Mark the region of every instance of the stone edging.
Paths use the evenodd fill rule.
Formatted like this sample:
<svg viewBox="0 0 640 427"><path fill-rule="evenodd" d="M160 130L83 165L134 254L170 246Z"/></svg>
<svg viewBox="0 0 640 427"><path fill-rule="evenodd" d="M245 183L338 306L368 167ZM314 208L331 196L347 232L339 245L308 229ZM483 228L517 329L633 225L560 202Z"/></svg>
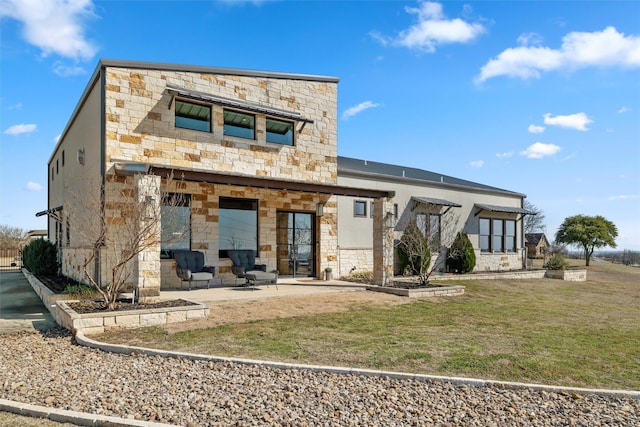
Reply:
<svg viewBox="0 0 640 427"><path fill-rule="evenodd" d="M156 423L156 422L129 419L111 416L98 415L68 410L18 402L0 398L0 411L8 412L24 416L36 418L45 418L54 421L64 423L69 423L86 426L111 427L123 427L127 426L142 427L178 427L177 425Z"/></svg>
<svg viewBox="0 0 640 427"><path fill-rule="evenodd" d="M443 286L424 288L410 288L412 289L397 287L369 286L365 289L369 291L382 292L400 296L404 296L412 298L432 297L439 296L455 296L464 294L465 290L465 286L456 285L454 286Z"/></svg>
<svg viewBox="0 0 640 427"><path fill-rule="evenodd" d="M157 356L217 362L229 362L250 365L257 365L280 369L291 369L347 375L355 375L385 377L402 380L433 381L447 382L460 385L467 385L477 387L495 386L510 389L529 389L540 391L563 393L573 393L587 395L598 395L621 398L622 397L640 400L640 391L597 389L570 387L502 381L428 375L376 370L316 365L296 364L290 363L216 356L161 350L139 347L105 343L88 338L80 331L75 337L78 344L108 352L120 354L142 354L150 356Z"/></svg>
<svg viewBox="0 0 640 427"><path fill-rule="evenodd" d="M108 328L112 327L133 328L187 321L192 319L208 317L211 309L206 304L185 299L190 305L185 306L149 309L139 309L127 311L114 311L80 314L71 309L67 304L77 300L63 300L64 295L55 294L27 270L23 268L22 272L58 324L75 334L82 332L87 334L102 333Z"/></svg>

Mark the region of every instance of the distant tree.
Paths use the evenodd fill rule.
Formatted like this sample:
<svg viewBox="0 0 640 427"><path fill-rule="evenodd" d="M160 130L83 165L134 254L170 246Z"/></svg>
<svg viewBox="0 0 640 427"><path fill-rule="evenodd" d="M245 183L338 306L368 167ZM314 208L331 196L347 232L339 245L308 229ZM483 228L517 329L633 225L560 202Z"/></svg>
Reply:
<svg viewBox="0 0 640 427"><path fill-rule="evenodd" d="M577 215L566 218L557 231L555 237L556 242L581 247L584 251L585 261L585 265L589 266L591 256L595 248L609 247L616 248L615 238L619 235L616 226L610 221L601 216L594 217L582 215Z"/></svg>
<svg viewBox="0 0 640 427"><path fill-rule="evenodd" d="M25 242L27 237L27 233L23 229L6 225L0 225L0 249L4 250L13 249L18 249Z"/></svg>
<svg viewBox="0 0 640 427"><path fill-rule="evenodd" d="M531 233L540 232L544 231L545 227L544 220L545 222L545 216L543 212L533 204L526 199L524 202L524 208L529 211L535 213L532 215L526 215L524 218L524 230L526 234Z"/></svg>

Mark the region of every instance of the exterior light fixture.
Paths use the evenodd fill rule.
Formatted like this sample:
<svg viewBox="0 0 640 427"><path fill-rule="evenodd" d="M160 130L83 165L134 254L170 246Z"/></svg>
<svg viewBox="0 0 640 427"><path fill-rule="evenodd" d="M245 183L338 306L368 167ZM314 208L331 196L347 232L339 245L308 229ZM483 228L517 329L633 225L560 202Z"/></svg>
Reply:
<svg viewBox="0 0 640 427"><path fill-rule="evenodd" d="M318 217L322 217L324 213L324 207L322 203L317 203L316 206L316 216Z"/></svg>

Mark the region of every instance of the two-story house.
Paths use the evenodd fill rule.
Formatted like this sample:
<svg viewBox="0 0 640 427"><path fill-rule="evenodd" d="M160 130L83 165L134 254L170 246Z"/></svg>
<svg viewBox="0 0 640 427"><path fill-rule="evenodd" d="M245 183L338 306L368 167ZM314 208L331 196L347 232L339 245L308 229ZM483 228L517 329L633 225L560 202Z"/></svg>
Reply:
<svg viewBox="0 0 640 427"><path fill-rule="evenodd" d="M523 195L420 170L337 156L337 77L128 61L100 60L49 160L48 209L39 214L49 214L49 238L59 246L62 273L82 281L85 269L100 283L108 282L113 259L108 253L117 252L126 226L145 226L131 223L130 206L119 197L126 194L160 212L167 193L181 196L170 223L162 219L157 236L171 235L178 228L188 231L175 239L163 239L136 256L126 279L147 299L158 297L161 287L179 286L171 250L184 249L203 251L208 264L216 266L216 279L233 279L228 249L252 249L260 262L284 275L305 275L319 278L328 266L342 276L354 267L373 270L375 283L386 284L394 275L394 243L410 215L420 215L428 232L451 235L460 229L468 233L481 259L475 270L521 269L523 265ZM109 234L97 243L87 240L74 223L106 230ZM99 256L86 263L93 248L99 247Z"/></svg>
<svg viewBox="0 0 640 427"><path fill-rule="evenodd" d="M49 160L49 192L48 196L49 236L60 247L62 274L82 280L85 268L100 282L108 281L112 258L107 253L118 249L119 227L129 225L128 206L119 196L128 192L144 203L160 203L162 191L180 193L184 201L173 219L181 220L188 231L179 240L161 244L137 255L128 279L142 298L151 299L158 296L160 287L179 283L173 261L168 256L171 250L186 249L204 251L207 263L217 266L216 277L223 279L233 277L226 251L230 249L252 249L258 261L289 275L291 250L305 254L306 274L316 276L327 267L337 267L337 196L369 197L384 205L392 195L389 191L342 186L337 184L337 78L332 77L101 59ZM84 239L73 223L86 227L105 228L110 234L94 263L86 267L87 256L95 243ZM380 264L380 273L389 274L391 267ZM172 176L173 187L165 188Z"/></svg>

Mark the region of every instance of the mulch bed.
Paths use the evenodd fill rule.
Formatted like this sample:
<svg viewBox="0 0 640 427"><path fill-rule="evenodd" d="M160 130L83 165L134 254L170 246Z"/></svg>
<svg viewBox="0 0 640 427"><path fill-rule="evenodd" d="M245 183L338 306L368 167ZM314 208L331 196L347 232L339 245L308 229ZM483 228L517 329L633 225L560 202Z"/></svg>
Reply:
<svg viewBox="0 0 640 427"><path fill-rule="evenodd" d="M196 304L189 301L181 300L175 300L163 301L155 303L132 303L130 299L124 299L116 301L116 307L113 311L119 311L142 310L158 308L165 308L191 306ZM71 302L66 304L77 313L80 314L103 312L107 311L104 306L102 301L88 301Z"/></svg>
<svg viewBox="0 0 640 427"><path fill-rule="evenodd" d="M123 311L147 309L177 307L189 306L197 304L183 300L173 300L154 303L137 303L133 304L130 299L121 299L116 302L116 308L112 311ZM56 276L37 276L38 279L53 292L57 294L63 294L68 285L74 286L81 285L81 283L64 275L58 275ZM78 302L68 303L69 307L80 314L103 312L107 311L102 301L90 300L87 300Z"/></svg>

